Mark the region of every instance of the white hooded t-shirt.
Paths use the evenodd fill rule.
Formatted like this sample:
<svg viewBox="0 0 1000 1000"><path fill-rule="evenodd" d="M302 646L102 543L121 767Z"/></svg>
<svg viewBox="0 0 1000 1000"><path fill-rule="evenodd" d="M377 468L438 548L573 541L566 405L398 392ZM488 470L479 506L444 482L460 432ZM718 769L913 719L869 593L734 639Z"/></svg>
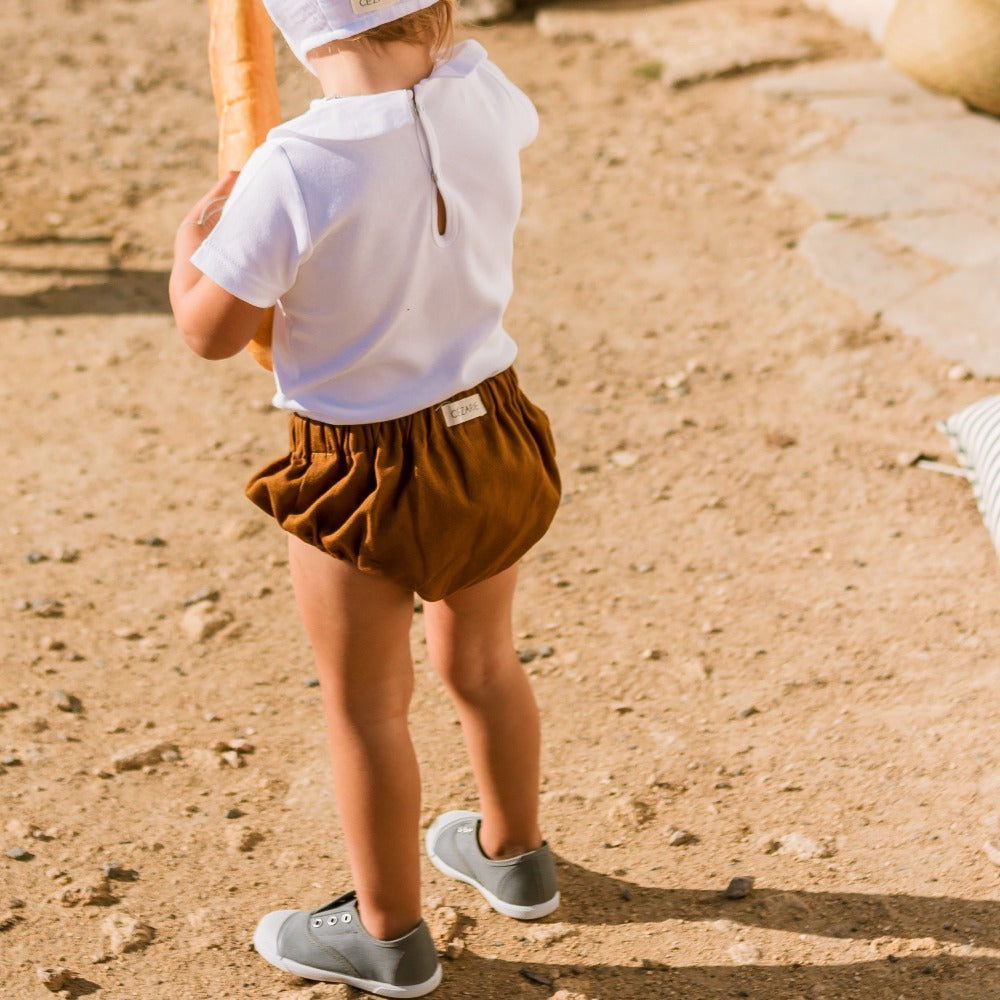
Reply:
<svg viewBox="0 0 1000 1000"><path fill-rule="evenodd" d="M272 130L241 173L217 225L191 259L200 270L232 294L261 308L276 305L272 349L277 406L331 424L359 424L397 418L436 404L510 367L518 350L502 323L512 291L513 233L521 208L519 151L534 139L539 121L533 105L488 58L479 43L466 41L411 90L314 101L306 113ZM438 234L438 190L446 207L446 231Z"/></svg>

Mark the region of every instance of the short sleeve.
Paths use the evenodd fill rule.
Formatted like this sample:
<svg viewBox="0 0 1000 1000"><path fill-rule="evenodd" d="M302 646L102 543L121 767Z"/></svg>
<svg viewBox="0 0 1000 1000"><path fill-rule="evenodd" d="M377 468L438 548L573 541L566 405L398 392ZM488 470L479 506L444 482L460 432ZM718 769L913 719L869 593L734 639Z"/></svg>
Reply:
<svg viewBox="0 0 1000 1000"><path fill-rule="evenodd" d="M219 222L190 259L196 267L231 294L253 305L264 308L271 306L294 285L300 264L312 252L312 241L303 199L293 168L284 149L275 143L267 143L256 151L244 167L226 203Z"/></svg>
<svg viewBox="0 0 1000 1000"><path fill-rule="evenodd" d="M513 133L518 143L518 147L522 149L531 144L537 136L539 125L538 113L530 98L510 81L497 65L486 59L482 64L484 69L502 88L507 96L513 117Z"/></svg>

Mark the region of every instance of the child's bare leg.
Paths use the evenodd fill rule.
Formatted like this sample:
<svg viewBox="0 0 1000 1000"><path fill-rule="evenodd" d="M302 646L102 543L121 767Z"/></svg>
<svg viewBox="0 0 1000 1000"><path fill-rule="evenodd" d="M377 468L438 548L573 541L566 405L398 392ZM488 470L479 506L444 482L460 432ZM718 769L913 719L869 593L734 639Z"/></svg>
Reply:
<svg viewBox="0 0 1000 1000"><path fill-rule="evenodd" d="M406 720L414 681L409 636L413 610L413 593L389 581L368 575L290 535L289 560L297 603L315 655L328 731L336 796L363 922L371 935L388 940L409 932L420 921L419 840L420 785L418 767Z"/></svg>
<svg viewBox="0 0 1000 1000"><path fill-rule="evenodd" d="M539 847L542 841L538 824L540 733L538 712L532 690L514 648L512 633L512 606L517 573L516 566L485 581L425 607L428 648L434 666L456 705L479 791L481 815L480 842L484 853L493 858L513 857Z"/></svg>

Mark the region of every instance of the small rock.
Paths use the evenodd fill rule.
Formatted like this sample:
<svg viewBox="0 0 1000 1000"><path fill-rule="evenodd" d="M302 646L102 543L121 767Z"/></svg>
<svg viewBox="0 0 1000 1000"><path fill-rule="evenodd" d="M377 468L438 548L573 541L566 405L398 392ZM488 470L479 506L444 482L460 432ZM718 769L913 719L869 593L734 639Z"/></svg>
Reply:
<svg viewBox="0 0 1000 1000"><path fill-rule="evenodd" d="M39 618L63 618L65 609L62 602L52 598L40 598L29 601L19 601L16 606L18 610L30 611Z"/></svg>
<svg viewBox="0 0 1000 1000"><path fill-rule="evenodd" d="M528 925L524 928L524 935L526 939L546 947L562 941L579 935L579 929L569 924L563 923Z"/></svg>
<svg viewBox="0 0 1000 1000"><path fill-rule="evenodd" d="M232 613L220 609L211 602L201 601L190 606L184 613L181 623L181 628L185 636L193 642L204 642L230 624L234 620Z"/></svg>
<svg viewBox="0 0 1000 1000"><path fill-rule="evenodd" d="M221 533L224 538L229 541L243 541L255 536L263 530L267 522L262 518L256 518L236 519L228 521L223 527Z"/></svg>
<svg viewBox="0 0 1000 1000"><path fill-rule="evenodd" d="M186 608L202 602L206 602L216 603L220 598L220 591L210 588L202 588L182 600L181 605Z"/></svg>
<svg viewBox="0 0 1000 1000"><path fill-rule="evenodd" d="M225 750L220 756L222 762L231 767L237 769L242 768L246 766L246 762L243 756L235 750Z"/></svg>
<svg viewBox="0 0 1000 1000"><path fill-rule="evenodd" d="M49 556L39 551L32 551L25 554L24 559L29 564L36 564L48 561Z"/></svg>
<svg viewBox="0 0 1000 1000"><path fill-rule="evenodd" d="M994 841L988 841L983 845L983 850L989 861L996 865L1000 866L1000 842Z"/></svg>
<svg viewBox="0 0 1000 1000"><path fill-rule="evenodd" d="M550 989L554 986L554 980L552 977L525 967L519 970L521 976L533 983L547 987Z"/></svg>
<svg viewBox="0 0 1000 1000"><path fill-rule="evenodd" d="M231 827L226 829L225 834L226 841L232 850L242 853L249 853L260 843L265 839L263 835L257 831L244 827Z"/></svg>
<svg viewBox="0 0 1000 1000"><path fill-rule="evenodd" d="M127 771L140 770L168 760L176 760L181 758L178 746L171 742L160 742L152 745L128 748L115 755L112 759L112 765L115 771L119 773Z"/></svg>
<svg viewBox="0 0 1000 1000"><path fill-rule="evenodd" d="M111 954L118 955L139 951L148 947L157 934L153 927L126 913L117 912L110 915L102 922L102 932L109 938Z"/></svg>
<svg viewBox="0 0 1000 1000"><path fill-rule="evenodd" d="M636 465L639 460L638 456L630 452L622 450L611 452L610 459L615 465L621 468L630 468Z"/></svg>
<svg viewBox="0 0 1000 1000"><path fill-rule="evenodd" d="M111 880L127 882L135 882L138 878L138 872L132 869L126 868L120 861L107 861L101 867L104 875L107 879Z"/></svg>
<svg viewBox="0 0 1000 1000"><path fill-rule="evenodd" d="M550 1000L590 1000L585 994L570 991L566 989L560 989L551 995Z"/></svg>
<svg viewBox="0 0 1000 1000"><path fill-rule="evenodd" d="M16 710L18 708L18 704L12 701L0 699L0 714L1 714Z"/></svg>
<svg viewBox="0 0 1000 1000"><path fill-rule="evenodd" d="M639 830L649 825L655 817L656 813L654 808L646 802L634 796L615 801L608 812L608 819L624 827Z"/></svg>
<svg viewBox="0 0 1000 1000"><path fill-rule="evenodd" d="M973 375L972 371L963 364L959 363L949 367L947 375L948 379L954 381L965 381L971 379Z"/></svg>
<svg viewBox="0 0 1000 1000"><path fill-rule="evenodd" d="M735 965L752 965L758 963L762 956L759 948L748 942L741 942L731 946L728 952Z"/></svg>
<svg viewBox="0 0 1000 1000"><path fill-rule="evenodd" d="M67 985L74 977L71 971L63 967L44 967L38 966L36 970L36 976L43 986L51 992L59 992L65 989Z"/></svg>
<svg viewBox="0 0 1000 1000"><path fill-rule="evenodd" d="M20 846L16 846L6 850L6 856L11 859L17 861L26 862L31 860L35 857L31 852Z"/></svg>
<svg viewBox="0 0 1000 1000"><path fill-rule="evenodd" d="M426 919L433 939L440 953L450 958L457 958L464 950L464 943L461 939L462 919L456 910L448 906L440 905L430 910Z"/></svg>
<svg viewBox="0 0 1000 1000"><path fill-rule="evenodd" d="M13 928L25 918L12 909L4 913L0 913L0 933L4 932Z"/></svg>
<svg viewBox="0 0 1000 1000"><path fill-rule="evenodd" d="M118 899L111 891L108 879L104 877L89 885L68 888L60 894L59 901L64 907L87 906L109 906L117 903Z"/></svg>
<svg viewBox="0 0 1000 1000"><path fill-rule="evenodd" d="M761 713L760 710L754 706L751 705L741 710L738 714L740 718L748 718Z"/></svg>
<svg viewBox="0 0 1000 1000"><path fill-rule="evenodd" d="M726 899L736 900L743 899L751 894L755 880L753 876L738 876L731 879L723 894Z"/></svg>
<svg viewBox="0 0 1000 1000"><path fill-rule="evenodd" d="M668 834L667 841L668 846L677 847L697 843L699 839L696 835L688 831L680 829L674 829Z"/></svg>
<svg viewBox="0 0 1000 1000"><path fill-rule="evenodd" d="M16 767L22 765L22 760L14 754L8 754L0 757L0 766L9 767Z"/></svg>
<svg viewBox="0 0 1000 1000"><path fill-rule="evenodd" d="M821 839L814 839L797 832L793 832L779 838L778 843L777 853L790 855L800 860L818 860L833 857L836 852L835 847L828 841Z"/></svg>
<svg viewBox="0 0 1000 1000"><path fill-rule="evenodd" d="M532 662L539 656L538 651L533 648L526 648L517 651L519 661L523 664L527 664Z"/></svg>
<svg viewBox="0 0 1000 1000"><path fill-rule="evenodd" d="M243 818L246 814L238 808L231 808L225 812L225 818L229 820Z"/></svg>
<svg viewBox="0 0 1000 1000"><path fill-rule="evenodd" d="M135 544L151 547L165 547L168 543L162 538L155 535L151 535L135 539Z"/></svg>
<svg viewBox="0 0 1000 1000"><path fill-rule="evenodd" d="M83 712L83 705L81 700L77 696L58 689L53 696L53 700L55 705L60 711L77 714Z"/></svg>

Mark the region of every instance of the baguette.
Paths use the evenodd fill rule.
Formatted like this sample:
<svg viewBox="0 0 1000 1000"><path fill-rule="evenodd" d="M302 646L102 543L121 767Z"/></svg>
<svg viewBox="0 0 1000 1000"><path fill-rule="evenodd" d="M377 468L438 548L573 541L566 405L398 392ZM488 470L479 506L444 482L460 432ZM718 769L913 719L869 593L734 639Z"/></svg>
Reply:
<svg viewBox="0 0 1000 1000"><path fill-rule="evenodd" d="M218 121L218 169L220 177L229 172L241 170L249 156L264 140L269 130L280 122L280 107L275 70L274 46L270 21L260 0L210 0L209 60L212 85ZM269 371L272 367L270 349L274 309L269 309L247 348L255 360Z"/></svg>

